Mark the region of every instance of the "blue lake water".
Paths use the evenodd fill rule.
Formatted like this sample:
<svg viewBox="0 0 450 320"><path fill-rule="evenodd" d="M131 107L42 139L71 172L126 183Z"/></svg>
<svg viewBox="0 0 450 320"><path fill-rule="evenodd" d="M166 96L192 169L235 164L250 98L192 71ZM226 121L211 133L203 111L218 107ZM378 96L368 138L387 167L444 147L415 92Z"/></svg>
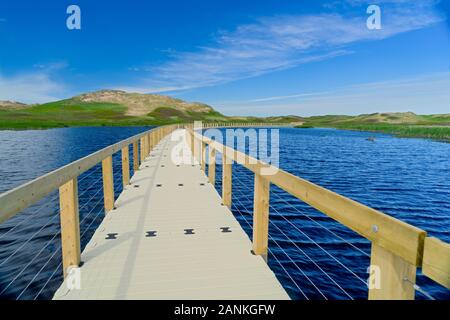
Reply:
<svg viewBox="0 0 450 320"><path fill-rule="evenodd" d="M421 139L408 139L396 138L389 135L328 129L298 129L282 128L280 132L280 168L421 228L432 235L450 243L450 144ZM366 279L370 253L370 242L277 188L272 186L270 216L269 264L293 299L367 299ZM0 226L0 299L50 299L62 280L61 259L57 192ZM148 129L141 127L100 127L96 128L69 128L40 131L0 131L0 192L3 192L108 145ZM103 217L103 200L100 165L79 177L80 211L82 246L86 244ZM247 233L251 236L253 197L253 173L236 164L233 168L233 212ZM417 282L420 287L437 299L450 299L449 291L424 277L419 274ZM121 193L120 154L114 160L116 194ZM218 164L216 188L220 191L221 168ZM365 140L370 136L376 137L374 142ZM426 299L424 295L417 293L417 299Z"/></svg>

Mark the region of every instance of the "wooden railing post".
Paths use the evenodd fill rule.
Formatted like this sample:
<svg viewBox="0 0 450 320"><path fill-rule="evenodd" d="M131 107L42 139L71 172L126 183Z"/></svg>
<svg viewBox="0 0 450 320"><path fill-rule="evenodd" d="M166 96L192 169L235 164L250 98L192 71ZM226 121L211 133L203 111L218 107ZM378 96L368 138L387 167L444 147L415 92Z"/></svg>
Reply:
<svg viewBox="0 0 450 320"><path fill-rule="evenodd" d="M191 152L193 160L194 162L195 160L195 145L194 132L192 131L190 131L189 140L190 138L190 144Z"/></svg>
<svg viewBox="0 0 450 320"><path fill-rule="evenodd" d="M216 163L216 151L213 147L212 149L211 144L208 148L209 152L208 163L208 175L209 181L213 186L215 185L215 181Z"/></svg>
<svg viewBox="0 0 450 320"><path fill-rule="evenodd" d="M151 135L151 133L150 133L146 136L148 136L149 146L149 154L153 149L153 141Z"/></svg>
<svg viewBox="0 0 450 320"><path fill-rule="evenodd" d="M148 140L150 144L149 153L152 152L154 146L153 145L153 137L152 133L149 133L148 136Z"/></svg>
<svg viewBox="0 0 450 320"><path fill-rule="evenodd" d="M193 136L194 149L193 147L194 153L194 157L196 161L200 164L202 160L202 144L201 139L199 139L193 132Z"/></svg>
<svg viewBox="0 0 450 320"><path fill-rule="evenodd" d="M426 237L424 243L424 249L422 269L422 273L429 278L450 290L450 244L433 237Z"/></svg>
<svg viewBox="0 0 450 320"><path fill-rule="evenodd" d="M270 184L269 180L260 175L255 173L254 188L254 203L253 226L253 253L256 255L261 255L267 262L268 242L269 213L269 206Z"/></svg>
<svg viewBox="0 0 450 320"><path fill-rule="evenodd" d="M129 153L129 147L127 146L123 148L121 152L122 160L122 173L123 187L127 186L130 182L130 172Z"/></svg>
<svg viewBox="0 0 450 320"><path fill-rule="evenodd" d="M136 140L133 144L133 169L135 173L139 168L139 158L138 143Z"/></svg>
<svg viewBox="0 0 450 320"><path fill-rule="evenodd" d="M67 277L68 267L79 267L81 259L80 254L80 236L79 215L78 192L78 187L77 178L76 178L67 182L59 188L60 210L61 235L62 247L62 256L64 277Z"/></svg>
<svg viewBox="0 0 450 320"><path fill-rule="evenodd" d="M142 138L144 138L144 158L146 158L148 156L149 152L149 143L148 136L146 135Z"/></svg>
<svg viewBox="0 0 450 320"><path fill-rule="evenodd" d="M415 291L414 286L416 278L416 266L406 261L402 258L374 243L372 243L372 248L370 265L369 290L369 300L414 300L415 296Z"/></svg>
<svg viewBox="0 0 450 320"><path fill-rule="evenodd" d="M150 134L151 146L152 151L156 145L156 142L155 131L152 131Z"/></svg>
<svg viewBox="0 0 450 320"><path fill-rule="evenodd" d="M230 208L231 207L232 195L232 161L226 156L224 151L222 159L223 162L222 167L223 168L222 173L223 173L222 178L222 200L224 205Z"/></svg>
<svg viewBox="0 0 450 320"><path fill-rule="evenodd" d="M114 209L114 188L113 173L112 160L112 156L109 156L102 161L103 186L104 196L104 205L105 211L106 213Z"/></svg>
<svg viewBox="0 0 450 320"><path fill-rule="evenodd" d="M141 137L140 140L140 163L143 163L145 160L146 155L145 154L145 141L144 137Z"/></svg>
<svg viewBox="0 0 450 320"><path fill-rule="evenodd" d="M206 143L202 142L202 147L201 154L202 152L201 159L201 169L203 172L207 172L205 171L206 169Z"/></svg>

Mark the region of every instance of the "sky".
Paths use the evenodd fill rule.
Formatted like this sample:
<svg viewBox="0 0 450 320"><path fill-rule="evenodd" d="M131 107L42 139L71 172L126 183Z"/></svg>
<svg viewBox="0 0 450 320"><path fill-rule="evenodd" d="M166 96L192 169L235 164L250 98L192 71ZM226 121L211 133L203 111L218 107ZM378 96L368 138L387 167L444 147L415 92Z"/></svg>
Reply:
<svg viewBox="0 0 450 320"><path fill-rule="evenodd" d="M411 111L419 114L450 113L450 0L247 0L167 0L163 1L49 0L0 0L0 100L11 100L29 103L41 103L67 98L81 93L104 89L117 89L132 92L163 94L186 100L207 103L226 115L297 115L352 114ZM71 4L80 7L81 29L70 30L65 22L70 16L66 10ZM371 14L366 12L371 4L380 8L381 29L368 29L367 21Z"/></svg>

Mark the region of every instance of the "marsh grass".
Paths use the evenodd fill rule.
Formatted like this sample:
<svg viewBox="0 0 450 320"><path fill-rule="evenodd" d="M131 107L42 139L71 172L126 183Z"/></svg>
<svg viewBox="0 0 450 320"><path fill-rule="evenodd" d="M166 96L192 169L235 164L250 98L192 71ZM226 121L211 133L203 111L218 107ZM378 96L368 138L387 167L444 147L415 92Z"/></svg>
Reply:
<svg viewBox="0 0 450 320"><path fill-rule="evenodd" d="M450 115L416 115L415 123L390 123L376 122L368 120L366 115L364 118L360 116L353 117L347 116L333 116L313 117L307 118L304 124L298 128L324 127L328 127L340 129L375 132L391 134L402 137L414 137L427 138L450 142ZM384 118L389 120L388 115Z"/></svg>

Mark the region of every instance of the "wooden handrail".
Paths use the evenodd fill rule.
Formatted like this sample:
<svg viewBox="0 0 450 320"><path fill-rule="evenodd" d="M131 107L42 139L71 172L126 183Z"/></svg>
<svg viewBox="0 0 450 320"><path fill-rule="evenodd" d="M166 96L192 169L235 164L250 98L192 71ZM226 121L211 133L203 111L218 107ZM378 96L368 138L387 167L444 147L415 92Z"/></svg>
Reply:
<svg viewBox="0 0 450 320"><path fill-rule="evenodd" d="M157 132L157 138L153 138L154 146L163 137L180 126L174 125L155 128L151 130L134 136L100 150L79 160L73 162L12 190L0 195L0 223L4 222L25 208L35 203L53 191L59 188L62 254L64 278L68 275L69 268L78 267L81 261L78 191L78 176L101 162L102 168L105 214L114 209L114 205L113 156L116 152L121 151L123 182L124 186L129 183L129 163L128 159L129 145L133 144L133 154L135 171L139 167L138 150L138 140L140 143L141 162L151 151L150 145L151 139Z"/></svg>
<svg viewBox="0 0 450 320"><path fill-rule="evenodd" d="M142 133L129 138L104 148L85 157L64 166L33 180L15 188L0 195L0 223L2 223L24 209L35 203L57 189L68 181L73 179L101 162L108 157L123 149L125 147L136 142L141 138L161 127L157 127L147 132Z"/></svg>
<svg viewBox="0 0 450 320"><path fill-rule="evenodd" d="M390 216L345 197L277 168L255 158L196 133L197 138L202 137L202 141L220 153L226 153L230 159L237 162L256 174L261 175L262 169L272 169L273 174L264 176L266 179L280 188L303 201L360 234L369 240L376 243L385 248L396 252L406 260L415 265L420 265L423 251L423 240L426 236L426 232Z"/></svg>
<svg viewBox="0 0 450 320"><path fill-rule="evenodd" d="M117 152L122 151L122 170L124 187L129 181L129 146L133 144L133 167L135 171L161 139L177 128L187 128L192 153L201 163L201 168L205 171L206 153L206 145L213 162L209 171L209 181L215 183L215 165L216 151L222 153L225 160L225 168L223 172L223 204L231 208L232 162L235 161L255 173L253 253L266 257L268 248L269 200L270 183L277 186L363 236L372 242L371 264L382 268L381 290L369 290L369 299L413 299L416 268L422 266L424 275L449 288L450 284L450 245L434 238L426 238L426 232L420 229L305 180L195 132L193 125L169 125L155 128L114 144L0 195L0 224L59 188L60 196L61 233L64 272L65 276L69 267L78 265L80 261L80 240L77 180L79 175L102 162L105 206L105 212L114 209L114 197L112 175L112 156ZM235 124L212 123L203 125L204 128L228 127L252 127L269 126L263 123Z"/></svg>
<svg viewBox="0 0 450 320"><path fill-rule="evenodd" d="M149 152L152 147L170 131L176 128L193 128L192 124L182 125L171 125L153 128L146 132L141 133L106 147L91 154L57 169L8 191L0 195L0 223L4 222L26 208L32 205L71 180L75 179L80 175L114 154L133 144L133 166L134 170L138 170L140 159L138 153L143 155ZM218 127L219 123L213 124L205 124L205 127ZM221 126L235 126L238 124L222 123ZM252 124L253 126L260 125L270 126L270 124ZM251 124L242 124L242 126L251 126ZM137 149L140 145L140 150Z"/></svg>
<svg viewBox="0 0 450 320"><path fill-rule="evenodd" d="M0 224L37 202L52 192L59 189L61 228L61 235L64 273L66 277L69 267L77 266L80 262L80 237L78 191L78 176L102 162L102 169L104 200L105 213L114 209L115 202L113 172L113 155L120 151L122 162L122 182L124 187L130 183L129 160L129 146L133 144L133 165L134 171L138 170L139 166L161 139L176 129L182 127L191 128L193 125L169 125L154 128L109 146L24 184L0 195ZM208 125L216 128L218 123ZM215 179L213 174L210 179Z"/></svg>
<svg viewBox="0 0 450 320"><path fill-rule="evenodd" d="M305 180L202 135L189 128L189 136L200 141L200 146L207 146L210 150L216 150L224 155L224 159L235 161L255 174L254 216L253 233L253 253L266 257L267 253L268 221L268 191L271 183L306 203L366 238L372 242L371 264L381 268L381 287L369 289L369 299L414 299L415 290L414 286L416 274L416 268L423 266L425 275L443 285L448 287L450 283L450 245L433 238L426 238L426 231L406 223L360 203ZM231 179L221 179L229 185ZM204 157L198 161L205 162ZM232 172L228 167L226 172ZM426 249L424 259L424 244ZM439 252L438 256L433 252Z"/></svg>

